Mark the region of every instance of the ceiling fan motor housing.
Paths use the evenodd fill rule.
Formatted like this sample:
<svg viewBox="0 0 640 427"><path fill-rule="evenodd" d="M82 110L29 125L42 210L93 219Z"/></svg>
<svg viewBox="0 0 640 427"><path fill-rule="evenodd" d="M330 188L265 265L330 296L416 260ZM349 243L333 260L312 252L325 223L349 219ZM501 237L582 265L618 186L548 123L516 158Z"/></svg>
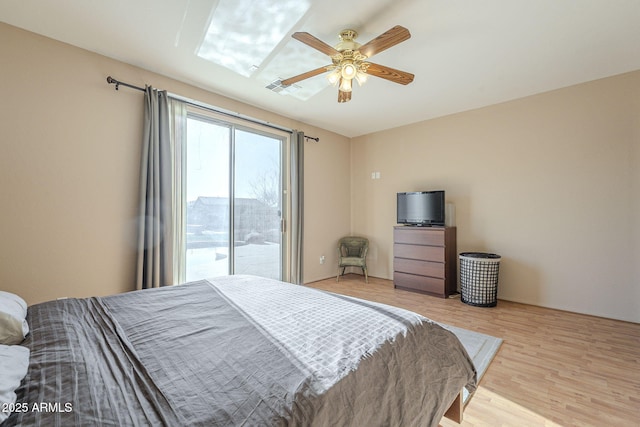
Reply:
<svg viewBox="0 0 640 427"><path fill-rule="evenodd" d="M340 52L351 50L351 51L355 51L362 45L354 41L358 37L358 33L354 30L349 29L345 29L340 32L338 36L340 41L334 48Z"/></svg>

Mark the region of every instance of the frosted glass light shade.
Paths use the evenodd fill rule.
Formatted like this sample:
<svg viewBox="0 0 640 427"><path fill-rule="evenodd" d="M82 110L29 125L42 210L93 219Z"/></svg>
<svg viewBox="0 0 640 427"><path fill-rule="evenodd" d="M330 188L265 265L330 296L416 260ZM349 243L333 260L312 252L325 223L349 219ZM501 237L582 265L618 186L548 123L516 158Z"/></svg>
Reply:
<svg viewBox="0 0 640 427"><path fill-rule="evenodd" d="M352 90L352 81L349 79L342 79L339 89L344 92L351 92Z"/></svg>
<svg viewBox="0 0 640 427"><path fill-rule="evenodd" d="M357 70L355 66L351 63L347 63L343 65L341 74L342 74L343 79L351 80L352 79L356 76L357 72Z"/></svg>
<svg viewBox="0 0 640 427"><path fill-rule="evenodd" d="M340 79L341 75L340 71L337 69L335 69L327 75L327 79L331 85L336 85Z"/></svg>

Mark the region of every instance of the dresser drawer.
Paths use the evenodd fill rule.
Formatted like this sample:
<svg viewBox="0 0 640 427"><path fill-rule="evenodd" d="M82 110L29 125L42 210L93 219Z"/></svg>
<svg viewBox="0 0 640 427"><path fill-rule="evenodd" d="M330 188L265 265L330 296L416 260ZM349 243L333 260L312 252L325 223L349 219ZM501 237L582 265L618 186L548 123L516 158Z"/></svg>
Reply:
<svg viewBox="0 0 640 427"><path fill-rule="evenodd" d="M428 276L438 278L445 278L445 264L443 263L400 258L394 258L394 271L417 275Z"/></svg>
<svg viewBox="0 0 640 427"><path fill-rule="evenodd" d="M409 289L423 292L441 296L444 296L445 292L445 280L443 279L415 275L399 272L394 272L394 286L396 287Z"/></svg>
<svg viewBox="0 0 640 427"><path fill-rule="evenodd" d="M394 246L394 258L401 258L437 262L445 262L445 252L442 247L430 246L423 246L407 244L399 244L397 242Z"/></svg>
<svg viewBox="0 0 640 427"><path fill-rule="evenodd" d="M445 228L440 228L398 227L394 229L394 243L398 243L418 245L445 246Z"/></svg>

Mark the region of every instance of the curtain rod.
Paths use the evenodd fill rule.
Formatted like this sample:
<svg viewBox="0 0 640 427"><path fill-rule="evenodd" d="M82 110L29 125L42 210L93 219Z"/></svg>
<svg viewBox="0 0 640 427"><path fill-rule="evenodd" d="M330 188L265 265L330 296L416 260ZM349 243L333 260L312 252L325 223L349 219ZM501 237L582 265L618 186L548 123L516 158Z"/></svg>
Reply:
<svg viewBox="0 0 640 427"><path fill-rule="evenodd" d="M170 93L167 95L172 98L186 103L195 106L211 111L236 118L240 118L251 122L269 127L290 133L294 130L256 119L237 113L227 110L220 109L194 100L183 97ZM115 84L115 90L119 90L120 85L141 91L146 91L146 89L141 87L129 84L115 79L110 76L106 79L108 84ZM304 135L305 139L313 140L319 143L319 137L313 137Z"/></svg>
<svg viewBox="0 0 640 427"><path fill-rule="evenodd" d="M115 84L115 90L119 90L119 86L121 85L138 90L145 92L145 88L140 87L119 81L115 79L110 76L108 76L106 80L107 80L108 84Z"/></svg>

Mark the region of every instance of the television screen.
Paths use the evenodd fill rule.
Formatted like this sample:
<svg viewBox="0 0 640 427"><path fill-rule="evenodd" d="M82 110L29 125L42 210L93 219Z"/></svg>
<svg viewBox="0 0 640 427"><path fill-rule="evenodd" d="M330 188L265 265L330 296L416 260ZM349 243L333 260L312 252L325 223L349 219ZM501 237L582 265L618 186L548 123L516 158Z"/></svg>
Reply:
<svg viewBox="0 0 640 427"><path fill-rule="evenodd" d="M397 193L397 223L404 224L426 226L434 225L441 226L445 226L445 193L442 189L437 191L409 192Z"/></svg>

